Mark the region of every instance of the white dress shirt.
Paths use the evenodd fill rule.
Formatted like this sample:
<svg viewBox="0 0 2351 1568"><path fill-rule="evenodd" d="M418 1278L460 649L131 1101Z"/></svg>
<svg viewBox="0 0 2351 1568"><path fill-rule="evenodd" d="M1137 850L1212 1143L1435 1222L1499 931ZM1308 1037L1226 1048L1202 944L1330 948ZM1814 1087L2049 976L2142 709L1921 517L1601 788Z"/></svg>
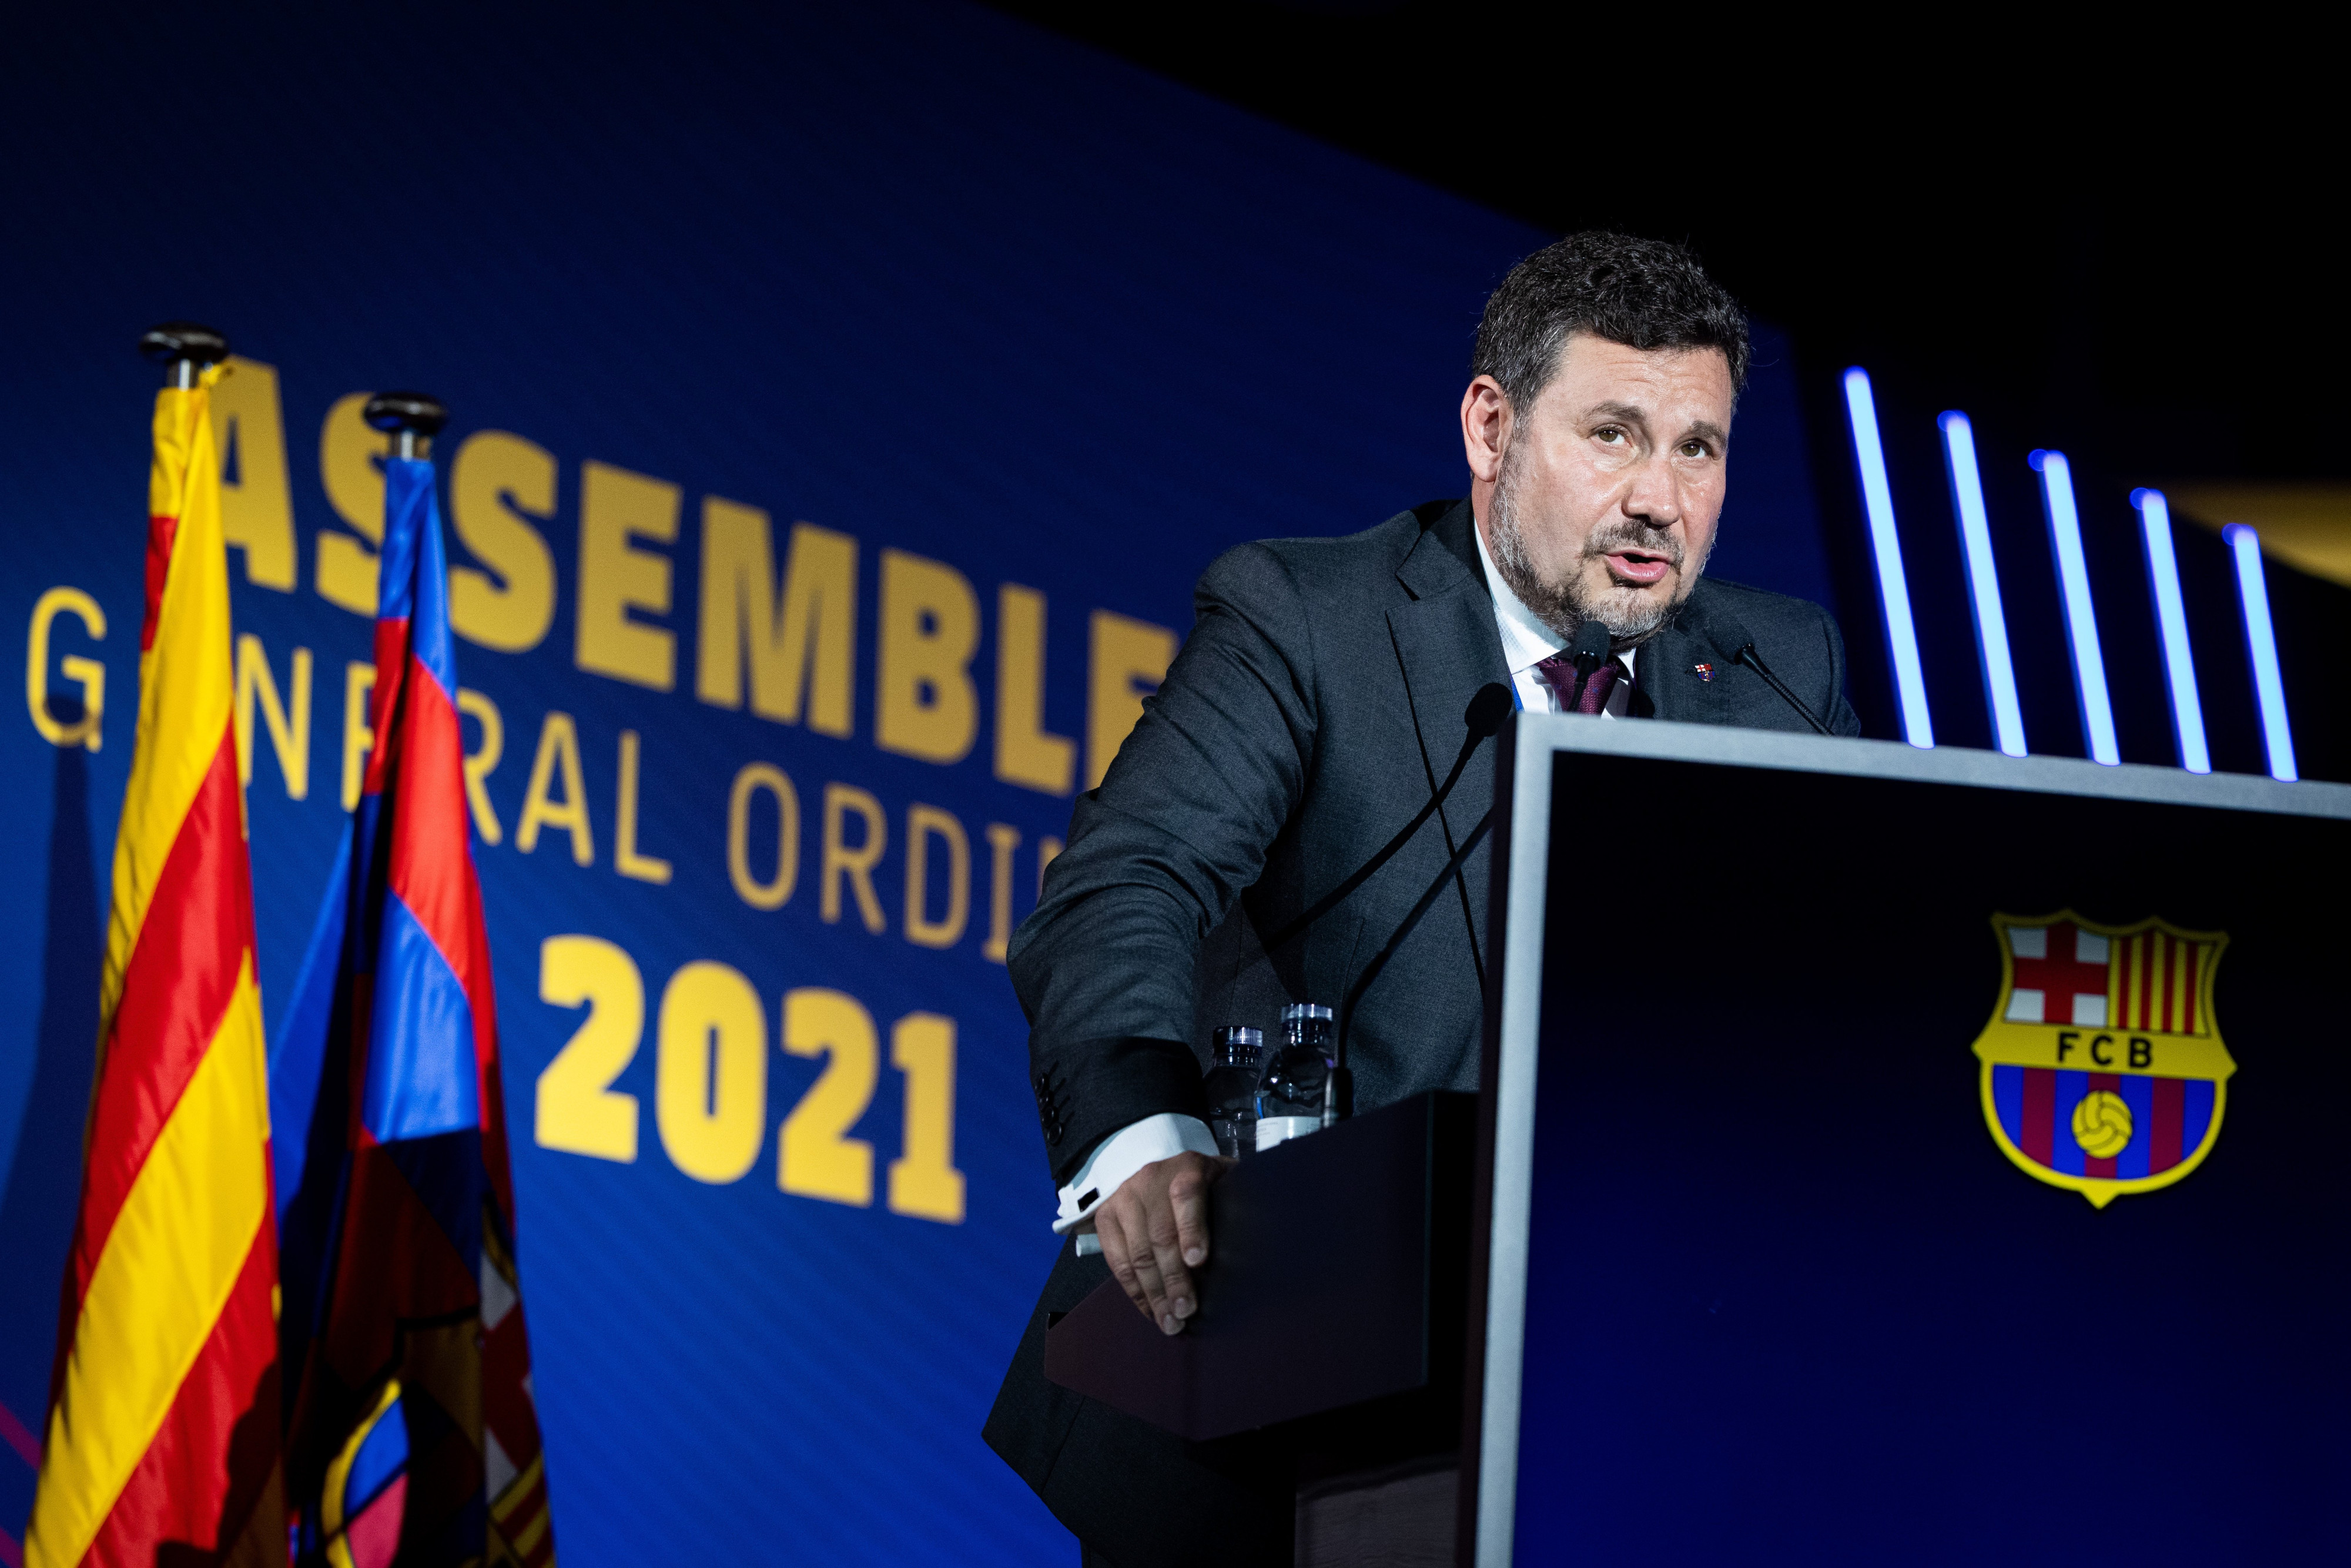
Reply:
<svg viewBox="0 0 2351 1568"><path fill-rule="evenodd" d="M1213 1157L1219 1152L1212 1133L1199 1118L1163 1112L1133 1124L1098 1144L1069 1184L1061 1188L1054 1233L1092 1232L1093 1214L1127 1178L1144 1166L1188 1151ZM1541 620L1518 598L1497 570L1479 528L1473 527L1503 651L1520 706L1530 712L1560 712L1556 694L1536 671L1537 664L1562 650L1568 642ZM1612 689L1601 717L1623 717L1628 708L1636 649L1616 654L1624 674ZM1081 1251L1096 1250L1087 1237L1081 1239Z"/></svg>
<svg viewBox="0 0 2351 1568"><path fill-rule="evenodd" d="M1541 661L1562 652L1568 641L1541 621L1518 597L1497 570L1480 529L1472 528L1491 596L1502 648L1520 706L1530 712L1561 712L1556 695L1535 669ZM1628 710L1636 649L1616 654L1624 674L1611 690L1601 716L1623 717Z"/></svg>

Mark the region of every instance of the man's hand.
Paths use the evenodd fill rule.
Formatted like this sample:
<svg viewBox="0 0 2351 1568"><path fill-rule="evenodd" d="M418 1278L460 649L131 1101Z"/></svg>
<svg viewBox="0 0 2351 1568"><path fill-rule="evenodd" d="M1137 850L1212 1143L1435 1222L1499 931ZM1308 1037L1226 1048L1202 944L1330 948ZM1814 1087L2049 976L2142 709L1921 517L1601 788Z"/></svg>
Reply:
<svg viewBox="0 0 2351 1568"><path fill-rule="evenodd" d="M1129 1177L1094 1215L1103 1257L1114 1277L1141 1312L1169 1335L1178 1333L1197 1308L1197 1292L1189 1271L1206 1262L1208 1251L1207 1189L1234 1161L1186 1152L1144 1166Z"/></svg>

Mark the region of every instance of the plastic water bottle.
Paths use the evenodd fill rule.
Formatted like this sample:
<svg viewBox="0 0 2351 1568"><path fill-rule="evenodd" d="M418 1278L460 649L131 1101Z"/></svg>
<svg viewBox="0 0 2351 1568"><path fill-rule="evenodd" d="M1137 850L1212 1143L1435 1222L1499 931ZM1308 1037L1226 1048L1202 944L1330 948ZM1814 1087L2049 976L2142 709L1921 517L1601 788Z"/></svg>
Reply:
<svg viewBox="0 0 2351 1568"><path fill-rule="evenodd" d="M1217 1063L1207 1075L1204 1085L1209 1110L1209 1124L1222 1155L1237 1158L1254 1147L1258 1113L1257 1100L1263 1040L1262 1030L1245 1026L1221 1026L1214 1032Z"/></svg>
<svg viewBox="0 0 2351 1568"><path fill-rule="evenodd" d="M1270 1051L1259 1087L1255 1148L1260 1152L1295 1136L1320 1130L1333 1036L1333 1009L1319 1004L1299 1003L1283 1008L1281 1040Z"/></svg>

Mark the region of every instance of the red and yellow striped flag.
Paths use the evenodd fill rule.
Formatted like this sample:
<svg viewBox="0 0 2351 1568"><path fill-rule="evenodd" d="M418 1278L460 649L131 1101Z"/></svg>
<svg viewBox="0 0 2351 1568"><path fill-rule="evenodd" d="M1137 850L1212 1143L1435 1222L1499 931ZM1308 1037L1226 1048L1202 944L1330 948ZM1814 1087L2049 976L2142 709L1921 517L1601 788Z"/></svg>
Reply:
<svg viewBox="0 0 2351 1568"><path fill-rule="evenodd" d="M155 1564L176 1543L200 1562L282 1563L287 1542L278 1469L281 1421L275 1321L277 1263L269 1162L266 1043L255 968L250 878L234 733L229 593L220 513L220 470L206 406L217 367L193 388L162 390L156 403L137 741L116 845L97 1067L47 1441L26 1549L28 1568Z"/></svg>

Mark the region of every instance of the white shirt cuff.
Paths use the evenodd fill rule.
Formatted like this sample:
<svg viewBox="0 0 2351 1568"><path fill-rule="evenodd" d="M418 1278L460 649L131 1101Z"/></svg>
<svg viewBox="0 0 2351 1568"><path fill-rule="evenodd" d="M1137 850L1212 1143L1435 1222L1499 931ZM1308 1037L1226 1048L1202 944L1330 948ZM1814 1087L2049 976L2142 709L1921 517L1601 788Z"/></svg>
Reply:
<svg viewBox="0 0 2351 1568"><path fill-rule="evenodd" d="M1092 1216L1133 1174L1147 1166L1187 1151L1215 1157L1220 1153L1212 1133L1199 1118L1164 1112L1134 1123L1099 1144L1070 1182L1059 1190L1059 1215L1052 1226L1055 1235L1065 1235L1082 1226L1091 1231Z"/></svg>

